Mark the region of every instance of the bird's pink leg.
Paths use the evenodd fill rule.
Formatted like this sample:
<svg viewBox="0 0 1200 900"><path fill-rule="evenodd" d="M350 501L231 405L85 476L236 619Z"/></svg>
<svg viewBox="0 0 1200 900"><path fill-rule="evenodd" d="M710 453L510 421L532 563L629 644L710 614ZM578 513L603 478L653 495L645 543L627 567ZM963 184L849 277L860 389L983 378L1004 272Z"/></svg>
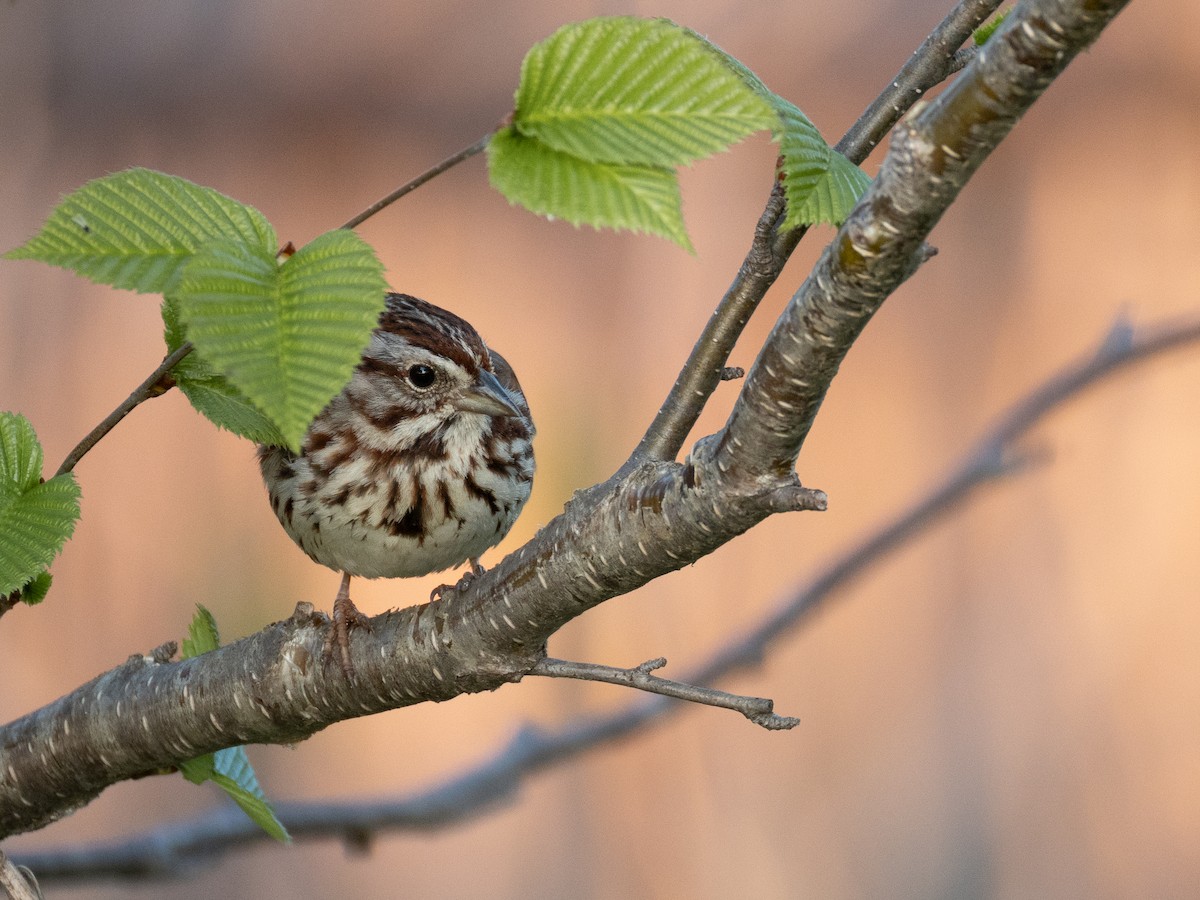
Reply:
<svg viewBox="0 0 1200 900"><path fill-rule="evenodd" d="M350 574L343 573L341 584L333 605L332 621L329 633L326 638L323 650L326 659L331 658L336 650L340 652L340 661L343 672L347 678L352 678L355 673L350 653L349 640L349 632L352 627L360 627L370 630L369 618L357 609L349 595Z"/></svg>

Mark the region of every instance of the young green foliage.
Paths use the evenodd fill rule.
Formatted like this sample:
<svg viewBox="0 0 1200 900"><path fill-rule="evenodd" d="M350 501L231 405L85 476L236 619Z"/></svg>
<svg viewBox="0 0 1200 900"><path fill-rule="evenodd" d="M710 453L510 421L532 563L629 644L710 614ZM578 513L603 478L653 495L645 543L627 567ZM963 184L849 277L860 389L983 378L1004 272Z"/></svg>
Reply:
<svg viewBox="0 0 1200 900"><path fill-rule="evenodd" d="M259 783L243 746L224 749L181 763L179 769L186 779L197 785L211 780L227 793L252 820L271 836L282 842L290 842L290 836L276 816ZM216 649L220 646L218 630L212 614L203 606L198 604L196 613L189 627L189 635L182 643L182 656L185 660Z"/></svg>
<svg viewBox="0 0 1200 900"><path fill-rule="evenodd" d="M979 27L973 34L973 40L976 46L982 46L989 40L992 35L1003 23L1008 16L1011 10L1005 10L997 15L990 21Z"/></svg>
<svg viewBox="0 0 1200 900"><path fill-rule="evenodd" d="M565 220L575 225L585 224L664 236L690 251L692 246L682 220L680 189L673 170L651 166L605 164L587 161L558 150L512 129L505 129L493 136L487 150L492 184L512 202L516 202L535 213Z"/></svg>
<svg viewBox="0 0 1200 900"><path fill-rule="evenodd" d="M80 512L80 491L72 472L42 482L43 451L31 425L25 417L4 411L0 416L0 596L23 588L23 599L31 603L41 602L49 586L47 568L72 533Z"/></svg>
<svg viewBox="0 0 1200 900"><path fill-rule="evenodd" d="M275 424L266 416L240 391L222 375L199 352L191 352L171 370L175 382L193 407L217 426L254 442L282 446L286 440ZM168 297L164 300L161 311L164 324L164 339L170 352L177 350L186 341L186 332L179 318L177 303Z"/></svg>
<svg viewBox="0 0 1200 900"><path fill-rule="evenodd" d="M568 25L531 49L524 61L511 124L495 133L488 149L490 180L508 199L537 213L573 222L657 234L692 249L683 223L675 168L724 149L755 131L770 129L781 147L782 174L789 203L785 227L843 220L870 179L827 145L810 121L796 107L769 91L751 71L697 34L665 20L611 16Z"/></svg>
<svg viewBox="0 0 1200 900"><path fill-rule="evenodd" d="M773 136L780 146L780 172L787 200L787 211L782 229L791 229L819 223L841 224L871 181L861 169L827 144L816 127L798 107L773 92L742 62L719 50L727 66L739 75L749 88L771 105L777 117Z"/></svg>
<svg viewBox="0 0 1200 900"><path fill-rule="evenodd" d="M617 17L595 19L564 27L532 48L525 58L516 95L515 127L525 136L532 137L557 150L591 162L673 168L712 155L755 132L774 126L772 107L731 73L719 54L699 36L666 20Z"/></svg>
<svg viewBox="0 0 1200 900"><path fill-rule="evenodd" d="M95 281L137 291L162 293L166 343L172 352L189 339L197 346L174 370L175 380L194 407L217 425L256 441L297 448L308 423L349 379L383 307L386 287L381 267L372 250L353 233L341 230L323 235L280 265L275 232L259 212L211 189L162 173L136 168L94 180L66 197L35 236L6 256L35 259L72 270Z"/></svg>
<svg viewBox="0 0 1200 900"><path fill-rule="evenodd" d="M237 239L249 244L274 247L274 231L261 213L215 191L176 177L143 168L134 168L91 181L62 199L36 236L4 256L11 259L35 259L76 272L96 282L141 292L161 293L169 289L180 268L202 244L215 238Z"/></svg>
<svg viewBox="0 0 1200 900"><path fill-rule="evenodd" d="M803 112L787 101L776 97L776 104L781 124L779 139L782 160L781 174L788 203L783 230L820 223L841 224L870 183L870 177L840 153L827 145Z"/></svg>
<svg viewBox="0 0 1200 900"><path fill-rule="evenodd" d="M52 574L44 569L29 582L21 588L20 600L28 605L32 606L42 602L48 594L53 582Z"/></svg>
<svg viewBox="0 0 1200 900"><path fill-rule="evenodd" d="M203 357L258 409L269 413L288 447L296 451L310 422L349 379L383 307L386 289L381 266L368 245L352 232L337 229L320 236L281 263L264 247L231 241L212 241L202 246L184 266L171 296L189 337Z"/></svg>

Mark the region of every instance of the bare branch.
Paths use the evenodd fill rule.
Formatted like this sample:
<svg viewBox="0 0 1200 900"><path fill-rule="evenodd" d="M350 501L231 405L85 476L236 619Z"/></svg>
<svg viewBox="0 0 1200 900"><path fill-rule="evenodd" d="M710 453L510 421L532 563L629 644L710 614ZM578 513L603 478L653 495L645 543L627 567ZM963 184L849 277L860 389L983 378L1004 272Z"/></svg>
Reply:
<svg viewBox="0 0 1200 900"><path fill-rule="evenodd" d="M1086 4L1069 0L1029 0L1018 5L958 78L938 97L898 126L879 174L781 316L749 374L726 427L710 450L713 464L731 476L755 479L790 472L841 361L879 306L927 259L924 240L979 166L1053 80L1126 4L1127 0L1098 0ZM694 451L692 459L708 457Z"/></svg>
<svg viewBox="0 0 1200 900"><path fill-rule="evenodd" d="M628 471L645 460L674 460L716 386L733 347L770 286L774 283L807 229L779 232L786 207L782 191L777 182L773 188L755 230L753 242L733 282L709 320L663 405L622 471ZM1002 0L961 0L909 59L834 148L856 164L861 163L907 111L930 90L958 70L953 63L955 52L1001 4Z"/></svg>
<svg viewBox="0 0 1200 900"><path fill-rule="evenodd" d="M1031 0L1022 4L950 89L902 128L874 185L781 318L747 380L729 423L721 433L698 443L686 463L647 460L577 496L529 543L463 589L430 603L376 617L372 632L355 631L351 649L358 678L352 683L318 664L327 621L307 610L219 651L176 663L140 655L55 702L0 729L0 834L31 829L68 813L117 781L230 745L298 740L344 718L498 687L528 674L544 656L545 641L565 623L598 604L693 562L778 511L823 508L824 496L801 486L794 472L795 457L842 356L878 306L922 257L924 237L964 182L1032 100L1123 4L1117 0L1089 0L1086 13L1066 0Z"/></svg>
<svg viewBox="0 0 1200 900"><path fill-rule="evenodd" d="M788 730L799 724L799 718L780 716L774 712L773 702L769 699L750 697L657 677L649 673L666 666L667 660L662 656L632 668L617 668L605 665L574 662L550 658L542 659L529 671L530 675L595 681L626 686L680 700L738 711L755 723L769 730Z"/></svg>
<svg viewBox="0 0 1200 900"><path fill-rule="evenodd" d="M1096 351L1065 367L1004 413L942 482L851 547L753 627L717 651L688 676L688 683L707 684L759 665L771 644L785 637L866 570L961 508L981 487L1021 470L1018 444L1041 420L1085 391L1137 364L1200 342L1200 317L1132 332L1126 323L1118 322ZM388 829L428 830L482 814L511 797L531 775L642 731L684 708L660 696L607 715L578 717L552 732L525 725L508 745L477 765L415 794L357 802L283 803L276 810L294 838L364 840ZM83 879L104 876L172 876L230 850L242 850L271 839L230 804L185 821L154 827L152 831L110 843L54 848L23 855L22 861L46 879Z"/></svg>
<svg viewBox="0 0 1200 900"><path fill-rule="evenodd" d="M72 449L58 469L55 474L59 475L73 470L84 455L88 452L127 415L137 406L146 400L163 394L175 384L170 376L171 369L192 351L193 346L190 342L186 342L173 352L167 355L157 368L115 409Z"/></svg>
<svg viewBox="0 0 1200 900"><path fill-rule="evenodd" d="M834 148L855 163L861 163L910 109L931 89L962 68L955 60L962 47L979 27L1002 5L1003 0L962 0L930 34L871 105Z"/></svg>
<svg viewBox="0 0 1200 900"><path fill-rule="evenodd" d="M22 589L17 589L4 596L0 596L0 617L2 617L18 605L21 601L22 593Z"/></svg>
<svg viewBox="0 0 1200 900"><path fill-rule="evenodd" d="M978 52L978 47L973 45L969 45L955 52L952 58L951 68L952 72L957 72L966 67Z"/></svg>
<svg viewBox="0 0 1200 900"><path fill-rule="evenodd" d="M111 413L86 435L70 452L56 471L55 476L72 471L81 459L127 415L145 400L161 395L175 385L170 373L173 368L193 350L193 344L186 342L175 351L167 355L157 368ZM0 597L0 618L21 603L22 591L17 590Z"/></svg>
<svg viewBox="0 0 1200 900"><path fill-rule="evenodd" d="M489 133L471 145L453 154L399 187L341 225L340 229L353 229L380 211L454 166L485 150L495 131Z"/></svg>

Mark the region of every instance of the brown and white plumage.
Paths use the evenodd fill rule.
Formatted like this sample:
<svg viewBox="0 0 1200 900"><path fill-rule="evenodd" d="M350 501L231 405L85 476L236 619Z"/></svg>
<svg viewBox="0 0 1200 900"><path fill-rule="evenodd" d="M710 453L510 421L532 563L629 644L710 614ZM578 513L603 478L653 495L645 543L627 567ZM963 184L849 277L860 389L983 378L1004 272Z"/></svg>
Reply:
<svg viewBox="0 0 1200 900"><path fill-rule="evenodd" d="M335 602L333 639L342 650L344 668L348 666L348 625L365 621L348 597L349 577L413 577L447 569L476 558L503 539L529 496L535 466L531 442L535 431L521 387L506 360L488 349L473 327L459 317L419 299L390 293L379 325L349 383L312 422L298 456L281 447L259 447L260 464L274 511L288 534L314 560L343 574L343 586Z"/></svg>

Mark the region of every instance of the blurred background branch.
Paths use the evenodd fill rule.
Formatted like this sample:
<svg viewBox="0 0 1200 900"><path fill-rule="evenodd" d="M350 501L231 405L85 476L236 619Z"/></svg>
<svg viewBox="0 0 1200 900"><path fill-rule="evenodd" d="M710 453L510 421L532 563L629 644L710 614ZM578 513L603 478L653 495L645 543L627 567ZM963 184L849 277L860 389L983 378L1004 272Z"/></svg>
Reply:
<svg viewBox="0 0 1200 900"><path fill-rule="evenodd" d="M1061 369L999 416L946 478L829 562L817 575L745 632L719 647L684 680L706 686L763 664L769 649L888 555L920 537L963 506L980 488L1024 470L1022 442L1046 417L1091 388L1139 364L1200 343L1200 316L1135 328L1127 321L1117 321L1096 349ZM432 829L480 815L513 798L520 786L535 774L644 731L686 708L665 695L634 702L606 716L579 716L552 730L528 723L495 754L435 784L402 797L340 802L277 803L277 812L295 840L341 840L352 846L367 846L384 832L400 829ZM19 862L37 872L43 881L112 878L176 877L230 852L241 851L271 839L230 805L190 819L155 828L125 839L21 853ZM559 661L548 661L547 670L549 675Z"/></svg>
<svg viewBox="0 0 1200 900"><path fill-rule="evenodd" d="M251 748L266 791L313 802L331 794L431 800L422 809L460 827L382 834L350 861L333 841L292 852L263 846L171 887L178 898L354 892L362 898L394 896L398 871L414 897L653 896L666 884L687 897L764 896L1187 896L1200 871L1194 749L1200 679L1194 510L1200 505L1199 359L1189 354L1120 379L1100 403L1074 404L1054 419L1055 466L1038 466L1003 491L980 491L963 511L855 581L855 604L832 604L794 639L777 644L748 687L805 716L803 728L772 736L721 713L677 716L564 767L543 763L517 803L464 822L439 778L473 770L525 720L541 722L535 737L623 713L623 692L560 679L346 723L294 748ZM1200 283L1194 167L1200 29L1191 0L1135 4L1029 114L930 237L943 252L888 303L847 360L802 458L802 476L834 498L828 513L774 518L721 552L568 625L554 637L556 656L633 661L662 653L678 663L752 629L795 580L956 465L974 434L1134 302L1139 321L1189 315ZM568 19L630 10L614 2L473 6L466 20L437 5L368 0L345 6L177 1L153 6L118 0L101 6L5 5L0 52L0 194L7 199L0 244L13 247L35 230L56 198L87 179L136 164L175 172L256 205L298 242L372 202L379 189L467 144L510 108L521 54ZM642 239L578 231L513 210L485 189L481 161L469 161L362 227L400 287L461 313L517 366L541 427L535 496L501 552L524 543L580 488L607 476L639 440L734 267L761 212L776 148L757 138L684 174L683 194L697 257ZM129 652L182 634L198 595L206 596L229 638L256 631L306 597L323 604L336 586L278 533L247 445L212 429L172 394L129 419L79 465L86 515L55 571L56 593L32 615L7 616L0 634L0 718L7 720L78 685ZM161 323L140 300L35 267L0 266L4 408L23 409L59 458L141 379L161 342ZM711 36L836 136L945 13L947 0L859 5L662 0L651 9ZM14 854L53 842L81 846L200 815L223 798L169 778L128 781L48 831L5 842ZM437 578L407 586L367 583L357 601L371 613L427 595ZM160 895L161 885L76 885L88 900ZM774 315L753 318L731 360L747 367ZM694 434L720 428L733 394L727 387L706 405ZM485 774L456 795L469 808L478 795L504 798ZM797 283L786 274L762 303L778 311ZM807 271L822 241L801 244L792 265Z"/></svg>

